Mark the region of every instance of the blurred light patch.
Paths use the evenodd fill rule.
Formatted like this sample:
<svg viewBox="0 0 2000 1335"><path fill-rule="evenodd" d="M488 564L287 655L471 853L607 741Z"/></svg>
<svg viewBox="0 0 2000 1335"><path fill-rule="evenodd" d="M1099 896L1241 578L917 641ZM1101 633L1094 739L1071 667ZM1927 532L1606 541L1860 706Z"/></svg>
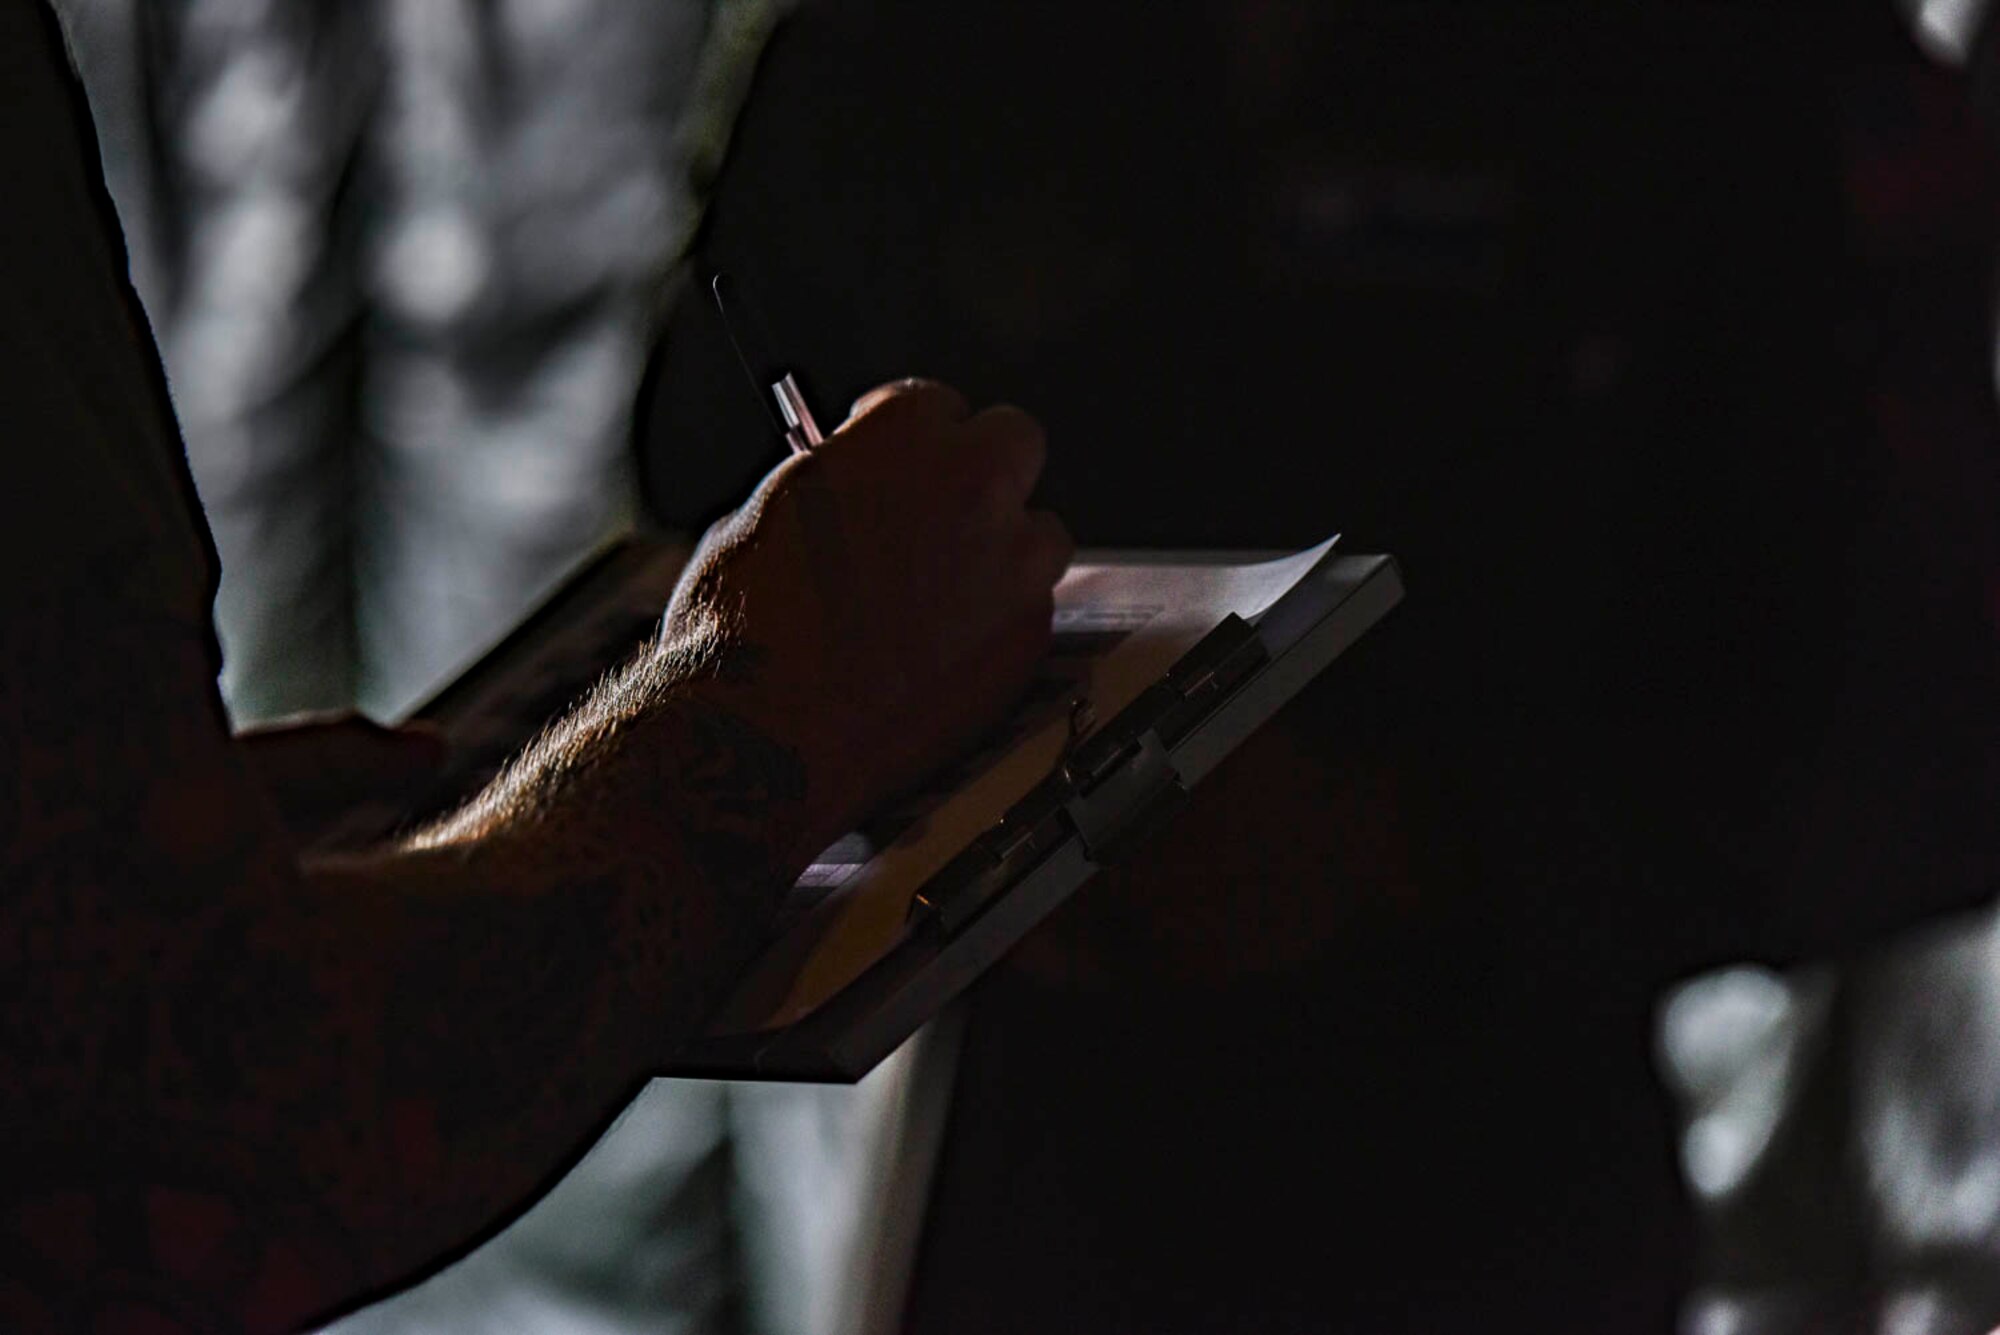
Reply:
<svg viewBox="0 0 2000 1335"><path fill-rule="evenodd" d="M1743 1294L1710 1290L1697 1290L1685 1305L1679 1323L1680 1335L1801 1335L1810 1331L1810 1301L1800 1297Z"/></svg>
<svg viewBox="0 0 2000 1335"><path fill-rule="evenodd" d="M1942 1293L1931 1289L1894 1295L1883 1303L1878 1323L1879 1335L1955 1335L1969 1328L1969 1316Z"/></svg>
<svg viewBox="0 0 2000 1335"><path fill-rule="evenodd" d="M1865 1171L1865 1188L1886 1246L1913 1257L1955 1256L1972 1270L1995 1271L1991 1258L2000 1253L2000 921L1989 917L1939 925L1905 943L1899 952L1871 968L1857 1021L1855 1140Z"/></svg>
<svg viewBox="0 0 2000 1335"><path fill-rule="evenodd" d="M443 326L463 318L474 306L491 275L492 265L488 247L478 225L466 212L449 206L428 207L397 223L382 248L378 278L384 295L397 304L399 313L422 325Z"/></svg>
<svg viewBox="0 0 2000 1335"><path fill-rule="evenodd" d="M1683 1170L1695 1192L1710 1203L1730 1194L1749 1178L1769 1144L1790 1098L1807 1037L1816 1030L1831 992L1828 984L1789 980L1762 968L1739 967L1697 978L1673 992L1662 1007L1659 1044L1663 1073L1685 1107L1686 1120L1680 1148Z"/></svg>
<svg viewBox="0 0 2000 1335"><path fill-rule="evenodd" d="M1988 0L1904 0L1904 9L1911 14L1918 42L1932 58L1960 65L1964 64L1976 37Z"/></svg>
<svg viewBox="0 0 2000 1335"><path fill-rule="evenodd" d="M258 168L258 157L282 152L286 133L293 130L305 106L303 72L293 54L275 44L251 44L227 64L215 82L199 98L185 128L185 149L193 168L217 179L235 178Z"/></svg>

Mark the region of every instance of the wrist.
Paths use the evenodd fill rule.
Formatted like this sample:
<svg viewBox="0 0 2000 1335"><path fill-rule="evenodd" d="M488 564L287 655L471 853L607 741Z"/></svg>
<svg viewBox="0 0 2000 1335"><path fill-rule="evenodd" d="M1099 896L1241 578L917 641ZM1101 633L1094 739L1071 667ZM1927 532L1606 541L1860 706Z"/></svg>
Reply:
<svg viewBox="0 0 2000 1335"><path fill-rule="evenodd" d="M469 805L405 842L411 848L455 849L463 856L495 854L531 865L549 861L548 874L560 881L607 875L653 882L674 863L722 900L774 905L813 855L839 831L820 836L831 818L811 787L797 745L779 738L750 705L727 690L667 676L642 663L612 678L542 735Z"/></svg>
<svg viewBox="0 0 2000 1335"><path fill-rule="evenodd" d="M716 679L696 679L661 693L649 706L649 726L660 731L662 753L675 756L679 780L667 797L675 804L690 804L676 819L695 816L702 827L731 823L734 813L759 813L766 822L766 845L775 861L787 868L786 886L822 849L853 825L853 798L841 767L832 762L840 746L823 722L760 687Z"/></svg>

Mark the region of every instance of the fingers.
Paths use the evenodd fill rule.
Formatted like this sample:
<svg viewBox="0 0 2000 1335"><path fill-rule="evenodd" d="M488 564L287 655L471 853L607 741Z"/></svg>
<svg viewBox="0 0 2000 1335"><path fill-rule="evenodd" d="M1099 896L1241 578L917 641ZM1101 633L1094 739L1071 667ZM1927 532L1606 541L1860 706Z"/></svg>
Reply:
<svg viewBox="0 0 2000 1335"><path fill-rule="evenodd" d="M1011 571L1021 588L1043 593L1061 577L1074 553L1073 540L1054 514L1024 510L1047 463L1046 433L1040 422L1017 406L997 405L973 415L962 394L935 381L908 379L878 387L857 400L845 430L855 429L883 444L928 444L924 466L952 479L945 494L959 487L953 500L970 508L960 512L978 528L1013 535L1008 549ZM860 455L897 474L905 484L914 459L903 447L887 451L864 449ZM801 468L809 455L789 461ZM948 503L940 513L951 515L954 508Z"/></svg>
<svg viewBox="0 0 2000 1335"><path fill-rule="evenodd" d="M1007 404L984 410L962 425L956 449L962 463L970 469L988 514L997 518L1007 517L1025 505L1044 468L1046 457L1046 435L1040 423L1025 411Z"/></svg>
<svg viewBox="0 0 2000 1335"><path fill-rule="evenodd" d="M964 396L947 386L927 380L906 380L879 387L856 401L854 413L840 433L854 437L845 458L871 461L863 466L899 472L915 467L934 471L956 494L950 499L970 504L975 522L1005 525L1017 518L1039 480L1046 461L1046 436L1041 423L1020 408L1002 404L972 415Z"/></svg>
<svg viewBox="0 0 2000 1335"><path fill-rule="evenodd" d="M1064 523L1051 512L1043 510L1027 511L1023 528L1020 564L1024 579L1031 581L1031 587L1044 591L1052 589L1069 567L1075 552L1074 541Z"/></svg>
<svg viewBox="0 0 2000 1335"><path fill-rule="evenodd" d="M962 394L941 382L915 377L891 382L869 391L854 402L847 421L850 425L862 419L887 415L878 425L900 424L912 429L941 429L962 421L972 414L970 406Z"/></svg>
<svg viewBox="0 0 2000 1335"><path fill-rule="evenodd" d="M1044 655L1051 639L1052 605L1046 592L995 624L948 667L956 704L964 717L957 741L967 740L985 730L1017 701Z"/></svg>

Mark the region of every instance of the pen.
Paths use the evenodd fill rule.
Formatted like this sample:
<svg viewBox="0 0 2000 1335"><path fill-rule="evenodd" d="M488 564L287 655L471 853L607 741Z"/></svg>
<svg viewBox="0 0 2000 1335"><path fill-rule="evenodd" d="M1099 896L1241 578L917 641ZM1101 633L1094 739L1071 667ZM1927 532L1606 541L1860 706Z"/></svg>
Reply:
<svg viewBox="0 0 2000 1335"><path fill-rule="evenodd" d="M720 271L712 278L711 289L731 344L779 434L795 453L803 453L822 443L823 437L792 371L772 353L767 326L738 283ZM767 390L776 406L775 414L763 399Z"/></svg>

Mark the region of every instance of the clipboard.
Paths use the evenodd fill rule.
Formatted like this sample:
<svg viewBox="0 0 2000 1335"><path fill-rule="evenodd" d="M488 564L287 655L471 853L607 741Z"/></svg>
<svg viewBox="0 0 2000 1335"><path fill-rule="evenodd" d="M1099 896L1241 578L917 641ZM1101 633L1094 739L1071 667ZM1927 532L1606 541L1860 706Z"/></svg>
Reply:
<svg viewBox="0 0 2000 1335"><path fill-rule="evenodd" d="M812 1013L777 1030L703 1037L684 1047L663 1075L849 1083L866 1075L1104 867L1120 863L1170 820L1210 771L1401 601L1405 589L1393 557L1329 554L1255 621L1228 615L1138 698L1097 731L991 829L977 838L921 889L910 909L910 931L902 943Z"/></svg>
<svg viewBox="0 0 2000 1335"><path fill-rule="evenodd" d="M823 1000L773 1028L720 1021L656 1073L680 1077L855 1082L893 1052L1102 868L1122 861L1171 819L1213 768L1401 601L1404 585L1393 557L1340 554L1329 541L1290 586L1252 616L1223 615L1107 720L1098 720L996 820L961 842L909 898L895 943ZM367 806L349 813L313 845L321 852L361 846L446 810L483 785L546 723L651 634L693 547L670 537L618 541L586 563L503 640L445 683L410 716L440 727L452 744L452 764L412 807ZM1080 553L1078 566L1249 570L1274 554Z"/></svg>

